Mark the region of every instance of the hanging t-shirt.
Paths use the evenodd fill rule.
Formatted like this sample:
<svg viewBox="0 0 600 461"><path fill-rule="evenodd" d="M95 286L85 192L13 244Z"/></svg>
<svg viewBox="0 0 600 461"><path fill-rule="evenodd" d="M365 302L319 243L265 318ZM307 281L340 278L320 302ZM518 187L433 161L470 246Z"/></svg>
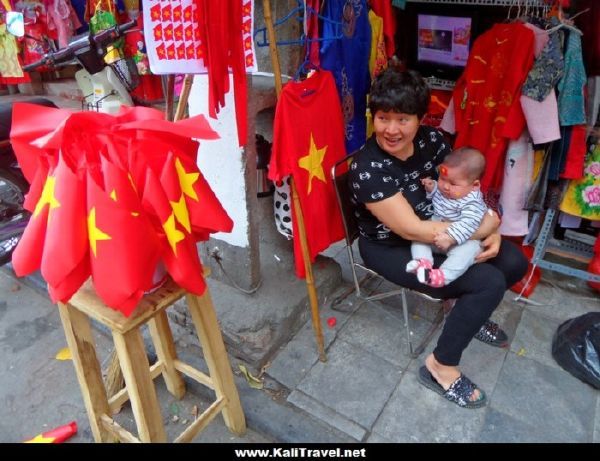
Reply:
<svg viewBox="0 0 600 461"><path fill-rule="evenodd" d="M330 0L325 3L322 15L330 20L339 22L341 17L343 34L342 38L335 38L339 28L324 19L323 24L321 55L321 67L333 73L342 105L345 125L345 140L347 153L357 151L366 141L366 98L370 87L369 66L369 59L371 39L371 31L368 19L368 10L366 0Z"/></svg>
<svg viewBox="0 0 600 461"><path fill-rule="evenodd" d="M331 167L346 156L343 137L344 128L341 108L333 77L330 72L322 70L305 80L300 82L290 81L282 89L275 112L273 145L269 169L269 180L278 181L291 174L296 187L303 215L311 263L317 254L325 249L332 243L344 237L343 225L336 201L335 191L330 176ZM299 237L294 239L294 247L296 274L300 277L306 276ZM292 205L293 217L293 236L299 236L295 209Z"/></svg>

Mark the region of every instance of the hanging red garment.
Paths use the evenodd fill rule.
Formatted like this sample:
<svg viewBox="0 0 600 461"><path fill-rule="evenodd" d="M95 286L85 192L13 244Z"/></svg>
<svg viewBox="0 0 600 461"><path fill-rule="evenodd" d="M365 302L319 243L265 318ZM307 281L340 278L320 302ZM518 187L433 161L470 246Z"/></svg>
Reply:
<svg viewBox="0 0 600 461"><path fill-rule="evenodd" d="M448 107L451 102L452 92L446 90L432 89L428 110L422 122L422 124L435 127L439 127L443 116Z"/></svg>
<svg viewBox="0 0 600 461"><path fill-rule="evenodd" d="M329 173L332 166L346 155L344 144L344 125L341 106L334 79L330 72L322 70L302 82L289 82L283 88L276 109L274 124L274 135L271 160L269 167L269 180L278 181L291 174L295 183L302 210L311 263L317 254L327 248L330 244L343 238L344 232L341 219L336 202L335 193ZM305 277L304 262L299 238L294 238L294 248L296 272L298 277ZM293 236L300 235L297 228L296 210L292 206L293 218Z"/></svg>
<svg viewBox="0 0 600 461"><path fill-rule="evenodd" d="M46 15L43 11L41 6L38 6L34 9L29 11L25 17L25 36L21 41L23 45L23 65L31 64L40 60L51 50L49 44L45 39L48 35L48 27L46 21ZM36 71L40 72L50 70L47 66L36 67Z"/></svg>
<svg viewBox="0 0 600 461"><path fill-rule="evenodd" d="M200 38L205 58L205 63L208 69L209 91L209 115L214 118L219 111L225 104L225 95L229 90L229 67L233 73L233 78L236 118L239 146L245 145L247 140L247 96L245 58L245 53L243 47L243 26L242 15L243 9L242 0L217 1L205 0L195 0L199 13L199 23Z"/></svg>
<svg viewBox="0 0 600 461"><path fill-rule="evenodd" d="M456 84L453 94L453 98L457 136L454 148L468 145L479 149L486 158L486 168L481 181L483 192L492 189L499 192L504 174L504 159L508 139L515 139L519 137L525 125L525 120L520 103L521 88L533 63L534 32L520 23L496 24L476 40L470 53L466 68Z"/></svg>
<svg viewBox="0 0 600 461"><path fill-rule="evenodd" d="M567 157L564 170L560 175L561 178L570 179L579 179L583 177L584 173L584 162L587 149L586 142L586 125L576 125L571 127L571 134L569 146L567 153Z"/></svg>
<svg viewBox="0 0 600 461"><path fill-rule="evenodd" d="M308 14L306 19L307 21L307 27L306 36L310 39L319 39L319 29L318 25L319 21L318 15L320 6L320 0L307 0L306 5L311 8L312 8L313 12ZM313 41L309 43L309 56L310 62L317 66L320 64L319 55L319 41Z"/></svg>
<svg viewBox="0 0 600 461"><path fill-rule="evenodd" d="M383 19L383 27L385 39L386 53L389 59L393 56L395 52L396 19L395 15L393 11L391 2L388 0L371 0L370 2L372 10Z"/></svg>

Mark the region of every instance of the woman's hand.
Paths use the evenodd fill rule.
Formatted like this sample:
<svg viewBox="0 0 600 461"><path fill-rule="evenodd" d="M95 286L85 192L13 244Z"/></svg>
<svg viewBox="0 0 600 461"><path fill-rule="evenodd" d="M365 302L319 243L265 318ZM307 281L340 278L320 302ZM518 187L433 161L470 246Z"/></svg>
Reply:
<svg viewBox="0 0 600 461"><path fill-rule="evenodd" d="M475 258L475 262L478 263L484 262L490 259L495 257L498 253L500 248L501 241L501 237L499 233L493 233L483 240L482 240L481 244L484 250Z"/></svg>

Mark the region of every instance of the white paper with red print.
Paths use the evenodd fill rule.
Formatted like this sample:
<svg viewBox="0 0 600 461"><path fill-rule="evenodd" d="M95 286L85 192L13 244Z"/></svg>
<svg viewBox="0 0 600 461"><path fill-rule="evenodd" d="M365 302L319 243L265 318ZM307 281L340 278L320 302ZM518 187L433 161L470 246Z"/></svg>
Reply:
<svg viewBox="0 0 600 461"><path fill-rule="evenodd" d="M151 71L156 74L188 74L206 73L207 69L202 54L200 45L198 23L199 13L193 0L143 0L143 6L144 34ZM243 0L243 40L247 73L257 71L252 32L253 28L253 0Z"/></svg>

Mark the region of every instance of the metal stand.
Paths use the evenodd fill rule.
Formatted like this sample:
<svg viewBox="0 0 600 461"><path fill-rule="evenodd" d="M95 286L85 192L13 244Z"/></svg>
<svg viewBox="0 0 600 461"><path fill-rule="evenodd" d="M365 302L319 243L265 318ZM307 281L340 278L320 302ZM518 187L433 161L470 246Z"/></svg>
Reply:
<svg viewBox="0 0 600 461"><path fill-rule="evenodd" d="M571 239L565 239L565 241L561 241L551 238L554 227L556 224L558 215L556 209L547 209L545 217L539 235L536 241L534 253L531 262L534 266L554 271L570 276L579 278L587 281L600 282L600 275L577 269L558 263L550 262L543 259L546 252L569 258L583 262L588 262L593 256L592 248L588 245Z"/></svg>

